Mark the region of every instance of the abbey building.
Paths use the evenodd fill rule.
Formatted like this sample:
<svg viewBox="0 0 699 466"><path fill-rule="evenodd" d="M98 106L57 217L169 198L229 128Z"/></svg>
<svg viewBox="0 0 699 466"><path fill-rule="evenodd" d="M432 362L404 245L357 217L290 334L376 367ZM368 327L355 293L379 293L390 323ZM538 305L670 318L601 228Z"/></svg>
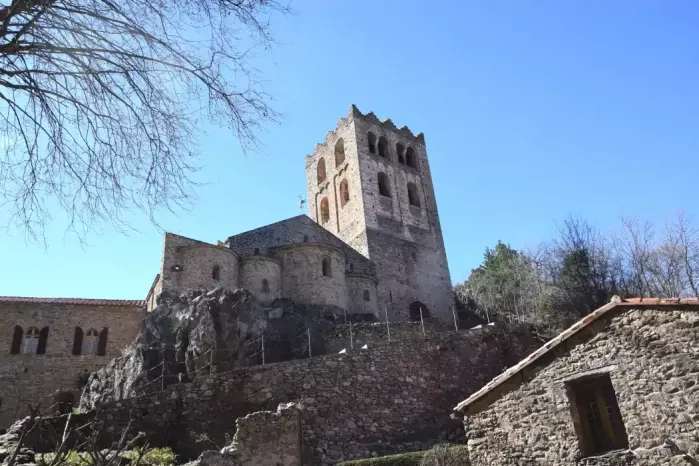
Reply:
<svg viewBox="0 0 699 466"><path fill-rule="evenodd" d="M362 314L366 320L417 321L424 319L452 321L453 294L424 136L396 126L389 120L381 121L372 113L364 115L354 105L305 160L309 213L228 237L214 245L166 232L160 269L144 301L0 297L0 344L6 348L0 354L0 428L5 427L31 403L42 401L47 405L54 401L56 392L76 392L81 379L107 362L137 335L144 313L157 306L158 297L162 292L181 293L197 289L246 288L263 304L284 298L300 304L321 305L336 313Z"/></svg>

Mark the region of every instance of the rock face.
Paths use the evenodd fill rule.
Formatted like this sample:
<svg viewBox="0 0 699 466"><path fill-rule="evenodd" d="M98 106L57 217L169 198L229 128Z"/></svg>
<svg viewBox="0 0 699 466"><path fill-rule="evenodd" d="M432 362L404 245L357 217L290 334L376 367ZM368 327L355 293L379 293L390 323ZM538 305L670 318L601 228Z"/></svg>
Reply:
<svg viewBox="0 0 699 466"><path fill-rule="evenodd" d="M146 315L142 329L133 343L126 347L121 357L114 358L106 367L91 375L81 397L80 410L90 410L101 404L161 391L167 386L176 383L189 382L215 372L223 372L239 367L261 364L263 352L266 363L277 362L309 356L308 333L310 329L312 354L317 355L326 353L323 335L346 318L339 310L331 306L299 306L289 300L277 300L269 305L260 304L251 293L242 289L233 291L217 288L208 292L196 291L178 296L165 292L159 296L157 308ZM348 321L372 320L362 313L347 316Z"/></svg>

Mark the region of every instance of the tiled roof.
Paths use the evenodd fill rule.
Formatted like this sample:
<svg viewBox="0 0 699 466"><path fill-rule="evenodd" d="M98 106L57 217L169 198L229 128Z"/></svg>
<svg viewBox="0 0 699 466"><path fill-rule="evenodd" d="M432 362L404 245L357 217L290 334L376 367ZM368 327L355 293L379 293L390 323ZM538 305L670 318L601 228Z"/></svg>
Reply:
<svg viewBox="0 0 699 466"><path fill-rule="evenodd" d="M63 298L29 297L0 296L0 303L26 303L49 304L89 305L96 306L109 306L132 307L145 307L145 301L141 300L128 300L106 299Z"/></svg>
<svg viewBox="0 0 699 466"><path fill-rule="evenodd" d="M616 308L647 308L687 306L699 306L699 298L631 298L623 300L615 295L612 301L589 314L555 337L521 361L493 379L482 388L457 405L454 410L458 412L464 412L469 406L483 398L497 387L509 380L524 369L534 363L560 344L604 315Z"/></svg>

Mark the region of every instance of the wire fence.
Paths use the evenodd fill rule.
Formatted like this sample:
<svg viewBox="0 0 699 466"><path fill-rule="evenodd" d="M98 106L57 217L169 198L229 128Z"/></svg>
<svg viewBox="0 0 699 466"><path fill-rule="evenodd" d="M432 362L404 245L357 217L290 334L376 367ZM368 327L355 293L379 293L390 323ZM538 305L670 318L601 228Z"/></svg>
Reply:
<svg viewBox="0 0 699 466"><path fill-rule="evenodd" d="M170 385L191 381L202 376L231 372L244 368L297 359L309 358L334 353L345 353L349 350L368 349L369 345L384 342L392 342L431 336L440 333L474 329L494 323L468 326L459 320L456 310L452 307L453 326L446 324L442 321L438 323L420 308L419 319L412 322L390 322L388 309L384 308L384 321L354 322L352 314L344 313L344 324L333 326L335 333L307 327L294 335L286 337L264 334L253 340L243 342L236 348L220 348L212 347L199 354L172 344L154 343L143 349L147 352L158 353L144 358L159 362L146 368L136 389L144 394L162 392ZM75 407L75 400L61 399L59 392L78 392L74 389L58 389L51 397L54 401L43 412L64 413ZM20 396L15 409L15 418L22 400Z"/></svg>

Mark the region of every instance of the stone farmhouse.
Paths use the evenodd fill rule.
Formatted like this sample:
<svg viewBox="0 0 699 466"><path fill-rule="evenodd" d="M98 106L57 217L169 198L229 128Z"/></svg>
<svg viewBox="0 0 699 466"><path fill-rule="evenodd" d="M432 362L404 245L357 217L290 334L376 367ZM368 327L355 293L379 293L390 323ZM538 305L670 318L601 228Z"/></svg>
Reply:
<svg viewBox="0 0 699 466"><path fill-rule="evenodd" d="M28 404L53 405L56 391L78 391L80 381L112 359L138 334L145 313L156 307L161 292L181 293L196 289L246 288L263 304L284 298L303 305L323 305L337 314L361 315L361 320L420 321L453 322L453 293L424 136L396 126L389 120L381 121L372 113L364 115L353 105L348 113L305 160L309 216L302 215L233 236L214 245L166 232L160 269L144 301L130 300L0 297L0 344L7 348L0 352L0 429L27 412Z"/></svg>
<svg viewBox="0 0 699 466"><path fill-rule="evenodd" d="M472 465L687 465L699 465L699 299L617 299L590 314L474 393L455 408L455 413L463 419Z"/></svg>

